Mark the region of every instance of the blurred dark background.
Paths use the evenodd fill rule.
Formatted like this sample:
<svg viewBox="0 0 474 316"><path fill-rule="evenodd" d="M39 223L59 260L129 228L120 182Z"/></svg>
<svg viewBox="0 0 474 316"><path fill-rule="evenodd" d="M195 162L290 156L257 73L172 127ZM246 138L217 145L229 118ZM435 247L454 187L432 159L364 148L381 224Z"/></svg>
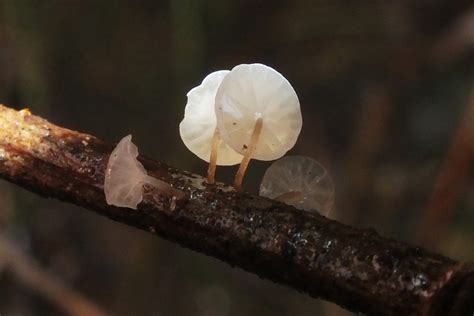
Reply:
<svg viewBox="0 0 474 316"><path fill-rule="evenodd" d="M373 227L383 235L420 245L460 260L474 260L474 184L470 173L474 116L474 5L471 0L365 1L330 0L322 1L191 1L0 0L0 102L19 109L25 107L57 124L96 135L109 142L116 142L130 132L142 153L189 171L205 174L207 165L186 149L179 137L178 125L183 116L187 92L212 71L232 68L235 64L257 62L270 65L286 76L299 95L304 121L302 133L292 153L311 156L326 165L333 176L336 188L336 208L330 216L345 223L361 227ZM269 282L213 259L70 205L39 197L0 180L0 235L37 261L40 267L110 313L118 315L350 315L342 309ZM62 315L62 311L55 303L19 281L2 263L0 255L0 315ZM252 162L244 186L255 194L268 163ZM218 168L218 180L230 182L236 168Z"/></svg>

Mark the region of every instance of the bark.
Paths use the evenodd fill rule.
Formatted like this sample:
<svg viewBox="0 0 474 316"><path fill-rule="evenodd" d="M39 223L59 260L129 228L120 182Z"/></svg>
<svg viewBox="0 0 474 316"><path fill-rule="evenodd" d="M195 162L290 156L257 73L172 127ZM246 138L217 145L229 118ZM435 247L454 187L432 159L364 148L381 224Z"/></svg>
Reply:
<svg viewBox="0 0 474 316"><path fill-rule="evenodd" d="M122 223L142 229L177 243L182 246L214 257L275 282L287 285L299 291L331 301L353 311L374 315L467 315L474 313L474 269L472 264L459 262L392 239L381 237L372 229L360 229L347 226L314 213L303 212L280 202L244 193L238 193L225 184L207 185L203 177L179 170L145 157L139 157L150 175L158 178L185 192L186 198L180 200L161 194L152 188L146 188L143 201L136 210L106 205L103 189L104 174L109 154L113 147L92 136L56 126L26 111L17 111L0 106L0 176L33 192L81 206Z"/></svg>

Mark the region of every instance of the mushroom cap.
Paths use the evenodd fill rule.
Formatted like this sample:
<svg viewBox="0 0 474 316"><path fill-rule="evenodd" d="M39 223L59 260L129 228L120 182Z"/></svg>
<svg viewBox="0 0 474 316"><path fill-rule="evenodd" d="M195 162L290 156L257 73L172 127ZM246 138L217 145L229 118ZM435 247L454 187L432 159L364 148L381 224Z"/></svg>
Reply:
<svg viewBox="0 0 474 316"><path fill-rule="evenodd" d="M249 145L256 120L261 117L263 121L263 126L252 157L259 160L274 160L281 157L294 146L302 127L302 119L299 101L295 91L287 79L273 68L260 64L242 64L233 68L222 81L218 89L215 100L217 123L222 139L237 152L244 154Z"/></svg>
<svg viewBox="0 0 474 316"><path fill-rule="evenodd" d="M301 198L293 199L288 200L286 203L307 211L316 210L325 215L329 214L334 204L334 187L333 182L328 172L320 163L313 159L305 156L287 156L273 163L265 172L260 188L260 195L266 197L273 199L291 191L296 192L301 192Z"/></svg>
<svg viewBox="0 0 474 316"><path fill-rule="evenodd" d="M136 209L138 204L143 200L143 182L147 174L142 164L137 160L138 154L138 148L131 142L132 136L128 135L121 140L112 152L109 159L105 175L104 190L107 203L111 205Z"/></svg>
<svg viewBox="0 0 474 316"><path fill-rule="evenodd" d="M190 90L187 95L188 100L185 109L185 115L179 126L180 135L186 147L201 159L209 163L214 132L217 126L216 122L215 107L214 105L216 92L222 80L229 72L228 70L220 70L212 73L205 77L200 85ZM226 143L221 141L218 148L217 165L234 165L238 163L242 160L242 156L232 149Z"/></svg>

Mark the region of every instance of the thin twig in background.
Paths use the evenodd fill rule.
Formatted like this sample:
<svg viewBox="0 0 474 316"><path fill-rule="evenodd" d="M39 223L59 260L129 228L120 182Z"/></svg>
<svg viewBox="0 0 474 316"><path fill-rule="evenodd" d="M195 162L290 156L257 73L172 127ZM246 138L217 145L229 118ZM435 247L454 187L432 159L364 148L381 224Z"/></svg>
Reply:
<svg viewBox="0 0 474 316"><path fill-rule="evenodd" d="M467 178L472 167L472 158L474 130L474 91L472 91L464 114L457 130L454 136L449 150L436 180L431 195L423 212L423 216L419 236L420 242L427 247L435 247L438 242L443 235L446 228L450 223L454 213L456 205L460 197L466 191Z"/></svg>
<svg viewBox="0 0 474 316"><path fill-rule="evenodd" d="M457 17L451 27L441 35L434 45L431 52L434 62L443 65L450 64L465 56L468 51L472 49L474 42L474 7L469 10L466 10L463 14Z"/></svg>
<svg viewBox="0 0 474 316"><path fill-rule="evenodd" d="M0 235L0 271L2 267L7 271L11 272L17 279L27 287L41 295L44 299L53 303L69 315L76 316L103 316L107 314L100 308L66 285L54 276L42 269L37 262L22 252L12 243Z"/></svg>
<svg viewBox="0 0 474 316"><path fill-rule="evenodd" d="M143 201L136 210L107 205L103 191L104 172L112 147L92 136L56 126L34 115L0 106L0 176L44 197L52 197L87 208L122 223L139 228L177 243L183 246L209 255L278 283L286 285L315 297L320 297L352 310L370 315L463 315L474 310L474 267L395 240L381 237L373 229L359 229L344 225L314 213L304 212L282 203L245 193L238 193L224 184L206 185L206 178L169 167L164 164L141 156L140 160L150 175L159 178L186 193L187 199L176 200L151 189L145 192Z"/></svg>
<svg viewBox="0 0 474 316"><path fill-rule="evenodd" d="M352 223L357 221L360 216L359 212L363 206L361 200L368 196L372 187L373 167L374 163L384 144L391 126L390 122L394 111L394 105L390 95L386 88L374 86L366 91L360 111L354 120L356 123L354 136L347 151L345 163L345 178L347 182L345 204L342 208L344 211L343 215L346 222Z"/></svg>

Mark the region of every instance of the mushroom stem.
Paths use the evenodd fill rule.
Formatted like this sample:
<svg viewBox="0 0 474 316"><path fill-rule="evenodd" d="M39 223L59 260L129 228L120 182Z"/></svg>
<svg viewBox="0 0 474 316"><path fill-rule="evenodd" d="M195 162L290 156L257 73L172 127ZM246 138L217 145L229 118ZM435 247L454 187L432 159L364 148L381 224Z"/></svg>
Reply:
<svg viewBox="0 0 474 316"><path fill-rule="evenodd" d="M234 186L236 190L240 191L242 187L242 181L253 153L255 151L256 147L263 125L263 118L259 117L256 121L251 137L250 143L240 164L234 180Z"/></svg>
<svg viewBox="0 0 474 316"><path fill-rule="evenodd" d="M274 198L274 200L276 200L282 202L286 202L297 199L301 199L302 197L302 192L298 191L288 191L290 192L286 192Z"/></svg>
<svg viewBox="0 0 474 316"><path fill-rule="evenodd" d="M172 196L177 198L175 199L181 199L185 196L184 192L178 189L172 187L172 186L165 182L159 179L146 175L143 181L143 182L152 186L159 190L159 191L163 193Z"/></svg>
<svg viewBox="0 0 474 316"><path fill-rule="evenodd" d="M331 201L329 205L325 208L327 208L327 210L324 215L322 212L321 214L327 217L329 217L330 213L332 213L334 210L334 201Z"/></svg>
<svg viewBox="0 0 474 316"><path fill-rule="evenodd" d="M218 147L220 140L219 131L217 127L216 127L214 131L214 132L212 140L210 158L208 170L207 183L211 184L215 183L215 177L216 165L217 161Z"/></svg>

